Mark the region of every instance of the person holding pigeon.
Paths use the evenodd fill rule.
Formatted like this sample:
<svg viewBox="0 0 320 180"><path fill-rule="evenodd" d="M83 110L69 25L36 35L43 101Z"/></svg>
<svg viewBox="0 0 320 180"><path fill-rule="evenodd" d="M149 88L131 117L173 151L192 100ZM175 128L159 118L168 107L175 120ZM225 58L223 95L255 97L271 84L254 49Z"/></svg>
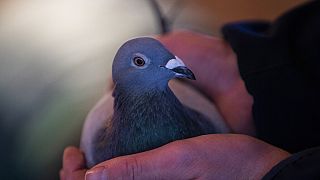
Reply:
<svg viewBox="0 0 320 180"><path fill-rule="evenodd" d="M225 40L186 31L176 32L157 38L161 43L174 54L181 58L185 64L196 75L197 81L191 82L216 104L223 118L233 134L208 134L171 142L160 147L140 153L112 158L87 169L86 160L81 150L74 147L66 148L63 159L63 168L60 173L61 179L169 179L315 179L319 178L320 142L320 135L319 116L317 103L320 99L318 84L320 80L319 67L320 69L319 39L320 25L318 20L320 16L320 1L312 1L285 14L272 23L260 22L246 22L226 25L222 30ZM191 74L186 71L174 70L173 74ZM164 64L165 68L170 59L178 59L170 56ZM182 64L175 66L169 66L169 72Z"/></svg>

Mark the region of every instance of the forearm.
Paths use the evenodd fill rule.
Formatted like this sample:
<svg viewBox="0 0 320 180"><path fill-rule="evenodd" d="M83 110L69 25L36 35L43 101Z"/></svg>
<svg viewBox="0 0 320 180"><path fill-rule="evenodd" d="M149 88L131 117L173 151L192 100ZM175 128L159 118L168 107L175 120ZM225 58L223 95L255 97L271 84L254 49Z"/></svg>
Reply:
<svg viewBox="0 0 320 180"><path fill-rule="evenodd" d="M242 134L253 135L255 134L255 130L252 118L252 108L253 100L252 96L248 93L242 80L239 80L232 88L227 91L215 94L212 94L212 98L217 106L222 115L229 125L234 132Z"/></svg>
<svg viewBox="0 0 320 180"><path fill-rule="evenodd" d="M289 157L283 160L272 168L263 178L263 180L267 180L272 179L276 180L289 179L318 179L320 175L320 162L319 164L320 156L320 147L318 147L314 148L308 149L292 155Z"/></svg>
<svg viewBox="0 0 320 180"><path fill-rule="evenodd" d="M226 42L219 40L221 52L219 55L213 51L214 52L206 52L209 60L207 61L188 62L193 70L195 71L198 77L197 81L194 82L196 86L209 96L211 100L215 103L220 112L231 128L234 132L244 134L251 135L255 135L255 130L252 117L252 113L253 97L249 94L241 77L239 72L237 62L237 58L235 54ZM216 68L217 64L216 58L221 58L222 60L217 62L227 64L224 66L220 66L220 68ZM211 63L211 58L216 64Z"/></svg>
<svg viewBox="0 0 320 180"><path fill-rule="evenodd" d="M232 130L234 132L242 134L253 135L255 134L255 130L252 118L252 111L253 99L251 95L247 91L243 80L239 77L238 81L235 81L233 85L221 91L217 91L217 89L214 84L209 84L198 82L199 87L200 86L216 105L221 114L228 124Z"/></svg>
<svg viewBox="0 0 320 180"><path fill-rule="evenodd" d="M239 72L236 56L229 44L221 38L213 37L186 31L182 31L180 32L174 32L165 36L159 37L159 40L176 55L183 59L186 64L194 73L197 80L192 82L192 83L209 97L213 101L214 101L220 112L234 132L252 135L254 134L254 130L252 121L251 108L253 101L252 97L248 93Z"/></svg>

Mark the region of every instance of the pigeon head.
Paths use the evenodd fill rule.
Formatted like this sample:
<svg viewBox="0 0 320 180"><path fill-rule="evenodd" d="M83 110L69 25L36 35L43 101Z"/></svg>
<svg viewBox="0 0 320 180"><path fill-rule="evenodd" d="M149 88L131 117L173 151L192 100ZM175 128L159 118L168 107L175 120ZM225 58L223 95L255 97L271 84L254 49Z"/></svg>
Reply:
<svg viewBox="0 0 320 180"><path fill-rule="evenodd" d="M192 71L187 68L182 61L182 60L175 56L170 52L158 41L152 38L143 37L141 38L136 38L128 41L120 47L118 51L115 56L112 67L112 72L113 80L116 85L129 86L154 87L158 87L160 88L167 84L170 79L175 78L182 78L195 79Z"/></svg>

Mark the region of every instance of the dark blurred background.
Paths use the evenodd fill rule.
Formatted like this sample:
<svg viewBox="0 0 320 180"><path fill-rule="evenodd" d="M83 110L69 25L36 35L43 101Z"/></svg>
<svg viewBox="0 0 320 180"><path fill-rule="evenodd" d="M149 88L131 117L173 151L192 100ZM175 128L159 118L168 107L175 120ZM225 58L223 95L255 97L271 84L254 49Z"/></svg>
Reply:
<svg viewBox="0 0 320 180"><path fill-rule="evenodd" d="M99 0L95 1L85 0L0 0L0 140L1 145L0 150L0 179L58 179L58 172L61 166L61 161L63 150L68 145L78 145L83 121L87 113L105 90L111 73L111 63L116 50L125 40L137 36L155 35L161 32L160 19L154 4L149 0L126 1L122 0ZM212 35L220 36L219 30L224 23L242 20L260 19L265 20L272 20L286 10L303 2L306 0L272 0L266 1L252 0L158 0L157 4L165 20L168 29L186 28Z"/></svg>

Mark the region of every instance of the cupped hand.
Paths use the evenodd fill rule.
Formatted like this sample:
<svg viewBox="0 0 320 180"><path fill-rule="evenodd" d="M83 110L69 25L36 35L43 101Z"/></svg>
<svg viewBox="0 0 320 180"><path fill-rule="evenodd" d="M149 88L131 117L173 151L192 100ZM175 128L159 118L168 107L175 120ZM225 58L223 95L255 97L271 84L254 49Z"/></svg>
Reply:
<svg viewBox="0 0 320 180"><path fill-rule="evenodd" d="M220 38L201 34L189 31L176 31L166 35L157 37L168 49L183 60L186 64L194 73L197 79L193 83L213 100L224 118L235 133L254 135L255 130L252 119L252 109L253 99L246 89L244 82L240 75L237 63L237 57L227 42Z"/></svg>
<svg viewBox="0 0 320 180"><path fill-rule="evenodd" d="M84 161L83 156L80 151L74 148L68 148L64 154L64 161L61 176L62 180L84 179L89 180L116 179L260 179L276 164L280 161L289 156L287 152L249 136L233 134L217 134L213 135L206 135L170 143L159 148L141 153L115 158L101 163L89 170L84 169Z"/></svg>
<svg viewBox="0 0 320 180"><path fill-rule="evenodd" d="M156 178L167 179L249 179L259 179L274 165L289 155L288 153L268 144L248 136L242 135L228 135L209 135L173 142L159 148L149 151L137 154L115 158L97 165L89 170L85 169L85 163L83 155L79 149L73 147L65 149L63 160L63 168L60 173L62 180L84 179L86 174L87 179L131 179L135 178L142 179L152 179ZM251 114L252 98L248 93L242 80L239 73L236 56L228 44L223 39L203 35L187 31L178 31L158 38L167 48L182 59L192 70L195 74L197 78L195 85L208 95L216 104L223 116L234 132L248 134L253 134L254 131Z"/></svg>

